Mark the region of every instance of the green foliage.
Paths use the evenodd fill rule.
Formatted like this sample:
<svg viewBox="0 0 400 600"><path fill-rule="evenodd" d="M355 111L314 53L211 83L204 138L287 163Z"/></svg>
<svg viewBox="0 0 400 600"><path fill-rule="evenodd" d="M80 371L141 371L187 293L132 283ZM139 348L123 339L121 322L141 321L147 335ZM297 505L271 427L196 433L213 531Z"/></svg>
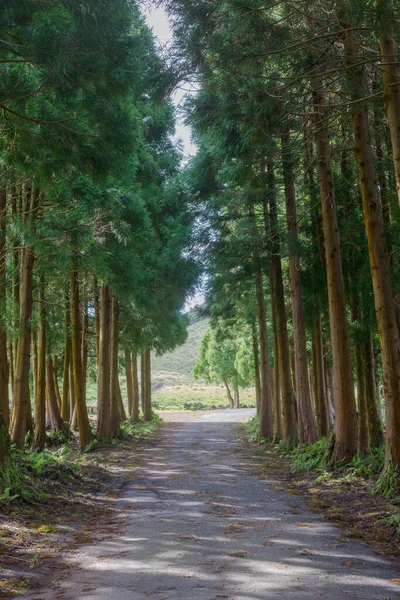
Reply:
<svg viewBox="0 0 400 600"><path fill-rule="evenodd" d="M158 415L153 412L152 420L148 422L141 421L137 422L126 422L121 424L121 431L125 436L137 439L141 439L158 430L163 423L163 421Z"/></svg>
<svg viewBox="0 0 400 600"><path fill-rule="evenodd" d="M362 456L358 455L351 461L347 467L352 474L359 476L366 478L372 478L381 472L384 467L385 461L385 446L380 446L382 447L372 449L370 453Z"/></svg>
<svg viewBox="0 0 400 600"><path fill-rule="evenodd" d="M298 472L308 471L320 469L324 464L325 459L328 448L328 438L322 438L313 444L304 444L299 446L294 450L288 453L284 453L291 461L293 471Z"/></svg>
<svg viewBox="0 0 400 600"><path fill-rule="evenodd" d="M256 414L256 416L246 422L245 426L246 436L249 441L252 442L265 443L265 440L261 439L259 434L260 424L260 416Z"/></svg>
<svg viewBox="0 0 400 600"><path fill-rule="evenodd" d="M379 525L379 523L392 525L396 528L396 532L400 534L400 514L395 514L383 519L379 519L377 522Z"/></svg>
<svg viewBox="0 0 400 600"><path fill-rule="evenodd" d="M32 501L40 499L41 495L37 488L38 480L43 480L61 477L65 480L71 479L79 469L79 465L70 460L71 453L66 446L62 446L56 451L51 451L47 449L39 453L35 452L27 453L13 449L5 474L4 492L0 497L0 503L8 503L12 501Z"/></svg>

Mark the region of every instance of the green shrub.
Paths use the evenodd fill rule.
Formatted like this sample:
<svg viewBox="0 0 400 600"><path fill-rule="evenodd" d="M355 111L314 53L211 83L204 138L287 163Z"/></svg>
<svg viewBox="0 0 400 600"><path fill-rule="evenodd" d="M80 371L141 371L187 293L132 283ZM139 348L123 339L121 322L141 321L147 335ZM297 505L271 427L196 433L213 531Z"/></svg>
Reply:
<svg viewBox="0 0 400 600"><path fill-rule="evenodd" d="M302 444L292 451L284 454L290 458L292 462L292 470L296 472L300 472L314 470L321 468L323 466L328 447L328 438L322 438L313 444Z"/></svg>

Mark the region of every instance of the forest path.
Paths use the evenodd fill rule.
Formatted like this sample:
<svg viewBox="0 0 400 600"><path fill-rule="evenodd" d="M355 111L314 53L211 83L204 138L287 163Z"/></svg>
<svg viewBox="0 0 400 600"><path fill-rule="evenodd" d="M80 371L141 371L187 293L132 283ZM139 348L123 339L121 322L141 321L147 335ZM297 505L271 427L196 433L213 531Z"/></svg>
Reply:
<svg viewBox="0 0 400 600"><path fill-rule="evenodd" d="M282 491L275 475L260 480L260 465L243 446L237 435L237 421L250 415L251 411L241 410L170 416L175 421L190 419L183 423L167 423L160 442L143 450L143 466L126 488L119 506L124 526L116 538L99 540L95 545L82 545L78 553L69 558L74 566L67 578L59 580L50 592L37 592L29 597L38 600L143 600L150 597L160 600L210 600L313 599L336 600L344 598L391 600L400 597L400 587L390 580L399 576L392 566L359 543L343 539L338 529L308 511L302 499Z"/></svg>

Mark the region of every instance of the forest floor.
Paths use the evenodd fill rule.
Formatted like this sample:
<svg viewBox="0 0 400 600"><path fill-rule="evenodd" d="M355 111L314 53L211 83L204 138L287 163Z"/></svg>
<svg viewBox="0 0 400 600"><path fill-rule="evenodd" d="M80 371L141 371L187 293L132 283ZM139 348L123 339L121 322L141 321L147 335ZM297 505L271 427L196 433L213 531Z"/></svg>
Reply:
<svg viewBox="0 0 400 600"><path fill-rule="evenodd" d="M322 597L326 600L342 598L393 600L400 597L400 572L395 562L388 562L324 518L325 506L312 506L323 515L309 510L303 497L312 487L311 482L290 475L288 461L261 447L249 446L238 421L249 417L253 410L165 413L167 424L150 438L137 444L126 442L111 451L107 459L108 466L93 465L93 490L85 489L72 514L69 503L60 508L55 527L66 528L61 543L53 540L57 533L47 533L51 557L41 556L27 571L31 589L21 590L18 597L33 600L140 600L152 597L162 600L193 600L291 598L299 600ZM44 508L41 519L45 526L51 524Z"/></svg>

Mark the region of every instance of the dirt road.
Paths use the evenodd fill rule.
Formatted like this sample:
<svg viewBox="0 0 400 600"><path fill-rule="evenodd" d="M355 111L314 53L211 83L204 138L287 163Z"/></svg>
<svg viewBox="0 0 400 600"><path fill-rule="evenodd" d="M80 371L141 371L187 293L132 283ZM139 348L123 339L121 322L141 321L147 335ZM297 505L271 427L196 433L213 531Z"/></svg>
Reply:
<svg viewBox="0 0 400 600"><path fill-rule="evenodd" d="M213 600L310 599L337 600L342 598L392 600L400 597L395 568L358 543L342 539L339 530L308 511L301 499L278 489L275 481L260 479L257 466L248 455L244 457L242 443L237 436L237 421L249 417L251 410L195 413L189 420L179 415L170 416L169 421L187 421L181 424L170 422L165 426L161 441L143 452L143 467L127 487L119 506L123 527L117 538L100 540L94 545L82 546L77 554L62 559L76 564L65 579L58 580L53 589L25 596L37 600L144 600L151 597L160 600Z"/></svg>

